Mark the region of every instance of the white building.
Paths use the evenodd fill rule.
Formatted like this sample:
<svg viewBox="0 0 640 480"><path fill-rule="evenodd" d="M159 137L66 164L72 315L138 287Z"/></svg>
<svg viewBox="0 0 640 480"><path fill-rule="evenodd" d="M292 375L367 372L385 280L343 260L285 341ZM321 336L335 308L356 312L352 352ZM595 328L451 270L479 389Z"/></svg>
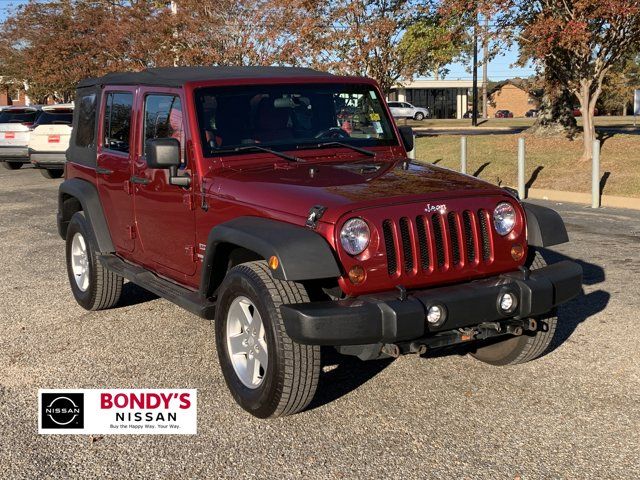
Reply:
<svg viewBox="0 0 640 480"><path fill-rule="evenodd" d="M431 113L432 118L462 118L467 111L469 91L473 87L473 82L469 80L413 80L415 81L403 83L394 88L389 95L389 101L405 101L419 107L428 108Z"/></svg>

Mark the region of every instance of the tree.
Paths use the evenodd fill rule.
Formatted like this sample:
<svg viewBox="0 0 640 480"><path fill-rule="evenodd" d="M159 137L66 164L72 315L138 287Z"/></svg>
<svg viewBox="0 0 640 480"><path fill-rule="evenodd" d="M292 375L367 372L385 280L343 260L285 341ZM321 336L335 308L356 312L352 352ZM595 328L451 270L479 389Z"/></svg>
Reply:
<svg viewBox="0 0 640 480"><path fill-rule="evenodd" d="M419 20L408 27L400 42L399 49L404 61L414 74L421 75L433 74L434 78L438 79L449 72L443 68L449 64L459 60L471 52L471 39L468 31L463 24L455 24L452 20L445 21L435 14Z"/></svg>
<svg viewBox="0 0 640 480"><path fill-rule="evenodd" d="M435 44L434 29L447 34L448 29L437 24L433 19L436 12L430 8L430 3L423 0L276 0L268 3L280 9L279 16L291 22L291 26L282 25L281 32L287 32L285 45L296 44L303 64L337 73L372 77L378 81L385 93L400 81L431 72L443 64L443 57L453 58L459 53L458 44L450 35L448 43L442 38ZM408 34L413 41L402 41Z"/></svg>
<svg viewBox="0 0 640 480"><path fill-rule="evenodd" d="M494 35L519 42L521 60L533 59L542 71L544 76L550 78L560 87L577 98L581 106L583 122L584 159L591 158L595 129L593 120L596 103L602 92L604 82L611 69L630 51L636 50L640 44L640 2L636 0L536 0L524 2L516 0L443 0L444 10L450 15L468 15L468 10L476 9L492 15L494 19Z"/></svg>
<svg viewBox="0 0 640 480"><path fill-rule="evenodd" d="M441 25L433 19L436 12L423 0L176 0L170 4L162 0L50 0L46 2L31 0L20 5L0 27L0 67L2 74L19 83L28 83L31 94L43 98L49 95L67 101L74 93L76 84L83 78L124 70L140 70L148 67L178 65L281 65L308 66L337 73L375 77L386 93L401 80L437 70L460 53L465 43L454 33L459 32L455 24Z"/></svg>
<svg viewBox="0 0 640 480"><path fill-rule="evenodd" d="M633 104L633 87L640 85L640 65L639 58L633 55L630 55L613 68L610 73L604 81L602 93L599 100L598 109L600 113L615 114L626 115L628 106Z"/></svg>
<svg viewBox="0 0 640 480"><path fill-rule="evenodd" d="M153 1L141 1L129 3L105 0L86 2L78 2L71 0L55 0L45 3L32 0L26 4L18 6L14 13L4 23L0 32L0 63L7 77L28 85L30 96L40 102L52 95L56 100L68 101L73 96L76 84L82 79L121 70L137 70L163 62L166 57L163 53L167 48L164 44L167 12L165 7L159 8Z"/></svg>

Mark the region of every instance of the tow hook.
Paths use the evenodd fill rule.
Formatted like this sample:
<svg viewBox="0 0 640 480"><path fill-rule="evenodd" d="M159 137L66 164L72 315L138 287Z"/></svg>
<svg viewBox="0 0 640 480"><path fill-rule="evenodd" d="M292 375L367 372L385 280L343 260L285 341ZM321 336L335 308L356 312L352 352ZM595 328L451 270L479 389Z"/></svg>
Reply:
<svg viewBox="0 0 640 480"><path fill-rule="evenodd" d="M382 348L382 353L383 353L390 356L394 358L398 358L400 355L400 350L398 346L394 344L385 344Z"/></svg>
<svg viewBox="0 0 640 480"><path fill-rule="evenodd" d="M506 330L506 332L512 335L519 336L521 336L523 332L523 328L520 326L511 325L507 325Z"/></svg>
<svg viewBox="0 0 640 480"><path fill-rule="evenodd" d="M472 341L479 332L478 330L470 328L466 328L468 329L459 329L459 337L461 342Z"/></svg>

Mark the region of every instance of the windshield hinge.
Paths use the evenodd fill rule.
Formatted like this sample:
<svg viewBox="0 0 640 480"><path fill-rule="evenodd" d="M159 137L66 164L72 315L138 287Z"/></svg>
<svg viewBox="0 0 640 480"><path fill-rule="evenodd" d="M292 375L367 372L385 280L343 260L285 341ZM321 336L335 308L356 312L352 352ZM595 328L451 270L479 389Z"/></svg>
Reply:
<svg viewBox="0 0 640 480"><path fill-rule="evenodd" d="M327 208L321 205L314 205L309 211L308 217L306 222L306 226L310 228L315 230L317 227L317 222L320 220Z"/></svg>

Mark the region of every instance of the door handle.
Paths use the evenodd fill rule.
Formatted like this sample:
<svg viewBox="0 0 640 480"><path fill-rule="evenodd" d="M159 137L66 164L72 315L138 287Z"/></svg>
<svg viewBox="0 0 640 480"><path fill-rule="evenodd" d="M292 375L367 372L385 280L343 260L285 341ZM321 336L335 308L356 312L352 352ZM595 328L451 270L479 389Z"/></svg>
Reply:
<svg viewBox="0 0 640 480"><path fill-rule="evenodd" d="M112 170L102 167L96 167L95 170L97 174L106 175L110 175L114 172Z"/></svg>
<svg viewBox="0 0 640 480"><path fill-rule="evenodd" d="M150 183L150 181L148 178L133 176L130 177L130 182L134 184L138 184L145 185Z"/></svg>

